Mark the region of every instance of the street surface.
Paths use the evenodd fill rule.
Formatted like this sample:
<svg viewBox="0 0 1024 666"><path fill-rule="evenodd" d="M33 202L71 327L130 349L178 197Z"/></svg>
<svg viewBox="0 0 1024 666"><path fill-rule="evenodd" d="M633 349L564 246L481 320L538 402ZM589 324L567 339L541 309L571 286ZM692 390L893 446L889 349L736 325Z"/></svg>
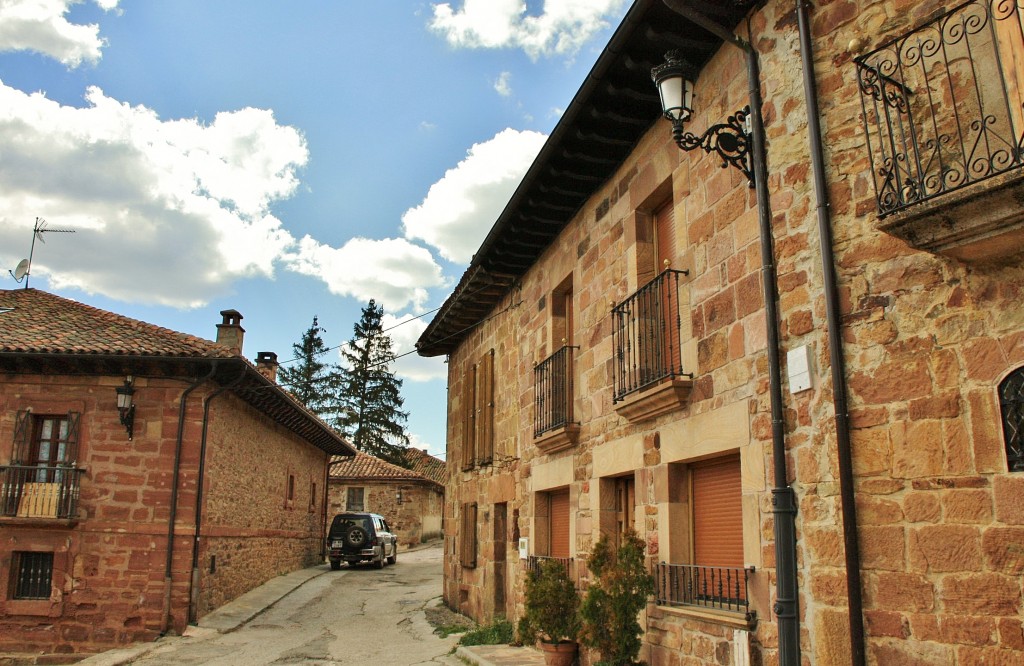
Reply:
<svg viewBox="0 0 1024 666"><path fill-rule="evenodd" d="M275 664L310 664L314 665L359 664L382 666L412 666L451 663L452 657L445 658L458 640L457 636L440 639L425 619L425 610L441 602L442 550L439 544L422 550L399 553L398 562L379 571L367 565L328 572L312 579L234 632L164 639L161 646L131 663L138 665L168 665L255 666Z"/></svg>

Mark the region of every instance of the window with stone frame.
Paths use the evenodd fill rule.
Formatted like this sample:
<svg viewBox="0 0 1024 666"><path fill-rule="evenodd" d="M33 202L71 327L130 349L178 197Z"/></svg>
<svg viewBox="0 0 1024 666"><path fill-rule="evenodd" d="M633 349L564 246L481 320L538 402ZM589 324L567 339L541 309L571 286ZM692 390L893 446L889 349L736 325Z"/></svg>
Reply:
<svg viewBox="0 0 1024 666"><path fill-rule="evenodd" d="M28 552L22 551L12 553L11 578L9 589L9 597L13 600L45 600L51 597L53 569L53 552Z"/></svg>
<svg viewBox="0 0 1024 666"><path fill-rule="evenodd" d="M348 487L346 497L346 510L351 511L365 511L365 489L362 487Z"/></svg>
<svg viewBox="0 0 1024 666"><path fill-rule="evenodd" d="M741 465L739 453L730 453L709 459L669 465L669 512L672 530L668 561L657 565L658 604L674 606L698 606L736 612L748 611L747 570L744 566Z"/></svg>
<svg viewBox="0 0 1024 666"><path fill-rule="evenodd" d="M1008 471L1013 472L1024 472L1024 365L1009 374L1001 383L999 387L999 396Z"/></svg>
<svg viewBox="0 0 1024 666"><path fill-rule="evenodd" d="M490 349L482 357L479 362L467 367L463 379L463 392L461 404L462 418L462 470L467 471L478 465L488 465L493 461L494 413L494 349Z"/></svg>

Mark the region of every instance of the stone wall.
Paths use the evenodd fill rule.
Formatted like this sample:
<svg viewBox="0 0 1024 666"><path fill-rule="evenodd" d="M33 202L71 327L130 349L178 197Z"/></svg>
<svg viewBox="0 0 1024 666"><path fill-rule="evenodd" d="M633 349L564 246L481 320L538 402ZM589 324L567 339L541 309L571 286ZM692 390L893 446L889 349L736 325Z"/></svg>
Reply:
<svg viewBox="0 0 1024 666"><path fill-rule="evenodd" d="M91 653L129 642L154 640L164 628L165 573L179 401L188 383L164 379L135 378L135 436L130 442L115 409L114 387L121 385L124 377L45 376L5 375L0 393L0 440L8 447L0 460L9 461L16 410L30 409L37 415L81 413L77 467L82 469L77 515L73 521L5 518L0 527L0 651L11 653ZM326 455L272 424L254 410L230 396L222 395L214 403L209 434L202 537L199 615L278 574L320 561ZM202 386L189 395L185 418L172 562L170 631L181 632L187 623L202 420L202 402L212 387ZM53 594L48 601L15 601L9 588L12 553L28 551L54 552ZM288 466L297 472L296 505L291 510L284 507L285 480L280 471ZM310 509L310 479L318 484L314 511ZM216 573L210 573L211 556L216 556Z"/></svg>
<svg viewBox="0 0 1024 666"><path fill-rule="evenodd" d="M522 565L508 557L509 591L504 608L496 607L493 525L484 517L477 526L477 566L460 566L460 511L474 501L481 517L494 503L508 503L508 515L518 517L503 541L508 549L520 534L537 544L537 493L568 486L572 500L572 556L582 560L601 529L601 480L627 474L636 481L636 526L647 541L650 561L674 560L676 524L668 516L669 465L735 449L742 453L745 561L757 569L751 581L751 606L760 619L755 629L746 626L651 606L646 654L651 664L729 664L744 645L761 664L775 660L771 434L760 251L754 195L738 172L697 151L682 154L671 142L668 123L658 122L611 179L599 188L527 274L450 357L448 457L452 485L448 507L445 600L479 619L521 613ZM996 390L999 380L1024 363L1024 267L1018 262L966 263L923 252L878 230L855 71L847 45L854 36L875 43L897 36L946 2L822 2L812 10L831 219L835 243L852 432L868 654L871 663L1015 663L1023 658L1021 533L1024 480L1007 473ZM783 368L788 476L797 492L802 653L813 664L847 664L850 658L845 562L821 258L806 125L806 111L793 3L770 2L752 16L752 40L760 54L783 353L807 345L812 359L813 388L792 394ZM638 224L669 192L675 204L677 252L671 267L688 269L683 334L683 369L695 371L693 389L685 408L638 425L617 415L612 400L611 307L638 288ZM578 444L566 451L545 455L532 444L533 366L557 349L550 308L551 292L571 274L574 287ZM496 354L495 447L503 463L461 471L463 370L493 348ZM747 103L745 69L740 51L725 47L706 65L696 86L702 103L690 124L706 128Z"/></svg>

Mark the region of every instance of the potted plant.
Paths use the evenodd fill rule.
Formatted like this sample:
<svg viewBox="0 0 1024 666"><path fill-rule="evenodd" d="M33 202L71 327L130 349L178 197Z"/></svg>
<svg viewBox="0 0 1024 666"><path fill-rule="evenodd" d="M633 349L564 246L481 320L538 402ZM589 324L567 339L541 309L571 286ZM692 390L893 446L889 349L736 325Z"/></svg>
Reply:
<svg viewBox="0 0 1024 666"><path fill-rule="evenodd" d="M580 628L580 619L578 614L580 599L563 563L551 559L543 560L538 568L530 572L526 580L525 595L525 613L519 622L519 638L525 643L535 643L539 638L547 666L570 666L575 660L578 648L577 640Z"/></svg>
<svg viewBox="0 0 1024 666"><path fill-rule="evenodd" d="M644 542L634 531L623 535L619 549L613 549L605 535L595 544L588 563L593 579L581 604L582 636L584 644L597 649L602 660L594 666L621 666L635 664L641 647L642 628L637 619L639 613L646 605L648 597L653 592L653 578L647 570L644 560Z"/></svg>

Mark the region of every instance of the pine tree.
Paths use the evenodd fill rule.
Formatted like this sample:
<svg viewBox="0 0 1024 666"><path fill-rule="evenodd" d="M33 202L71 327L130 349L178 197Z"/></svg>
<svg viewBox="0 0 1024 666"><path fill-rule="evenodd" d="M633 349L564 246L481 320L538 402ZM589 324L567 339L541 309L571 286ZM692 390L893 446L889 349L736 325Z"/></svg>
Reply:
<svg viewBox="0 0 1024 666"><path fill-rule="evenodd" d="M400 393L402 382L390 369L390 363L395 359L391 346L391 338L382 332L383 309L372 298L363 310L360 320L354 327L354 337L341 351L344 361L340 369L340 409L339 428L357 449L398 465L407 466L405 451L410 443L404 425L409 414L401 409L404 403Z"/></svg>
<svg viewBox="0 0 1024 666"><path fill-rule="evenodd" d="M282 364L278 372L278 382L310 410L332 425L336 425L338 410L339 367L326 361L326 353L329 351L321 336L326 330L319 325L317 316L313 316L311 327L304 332L300 341L292 345L294 357L297 362L293 365Z"/></svg>

